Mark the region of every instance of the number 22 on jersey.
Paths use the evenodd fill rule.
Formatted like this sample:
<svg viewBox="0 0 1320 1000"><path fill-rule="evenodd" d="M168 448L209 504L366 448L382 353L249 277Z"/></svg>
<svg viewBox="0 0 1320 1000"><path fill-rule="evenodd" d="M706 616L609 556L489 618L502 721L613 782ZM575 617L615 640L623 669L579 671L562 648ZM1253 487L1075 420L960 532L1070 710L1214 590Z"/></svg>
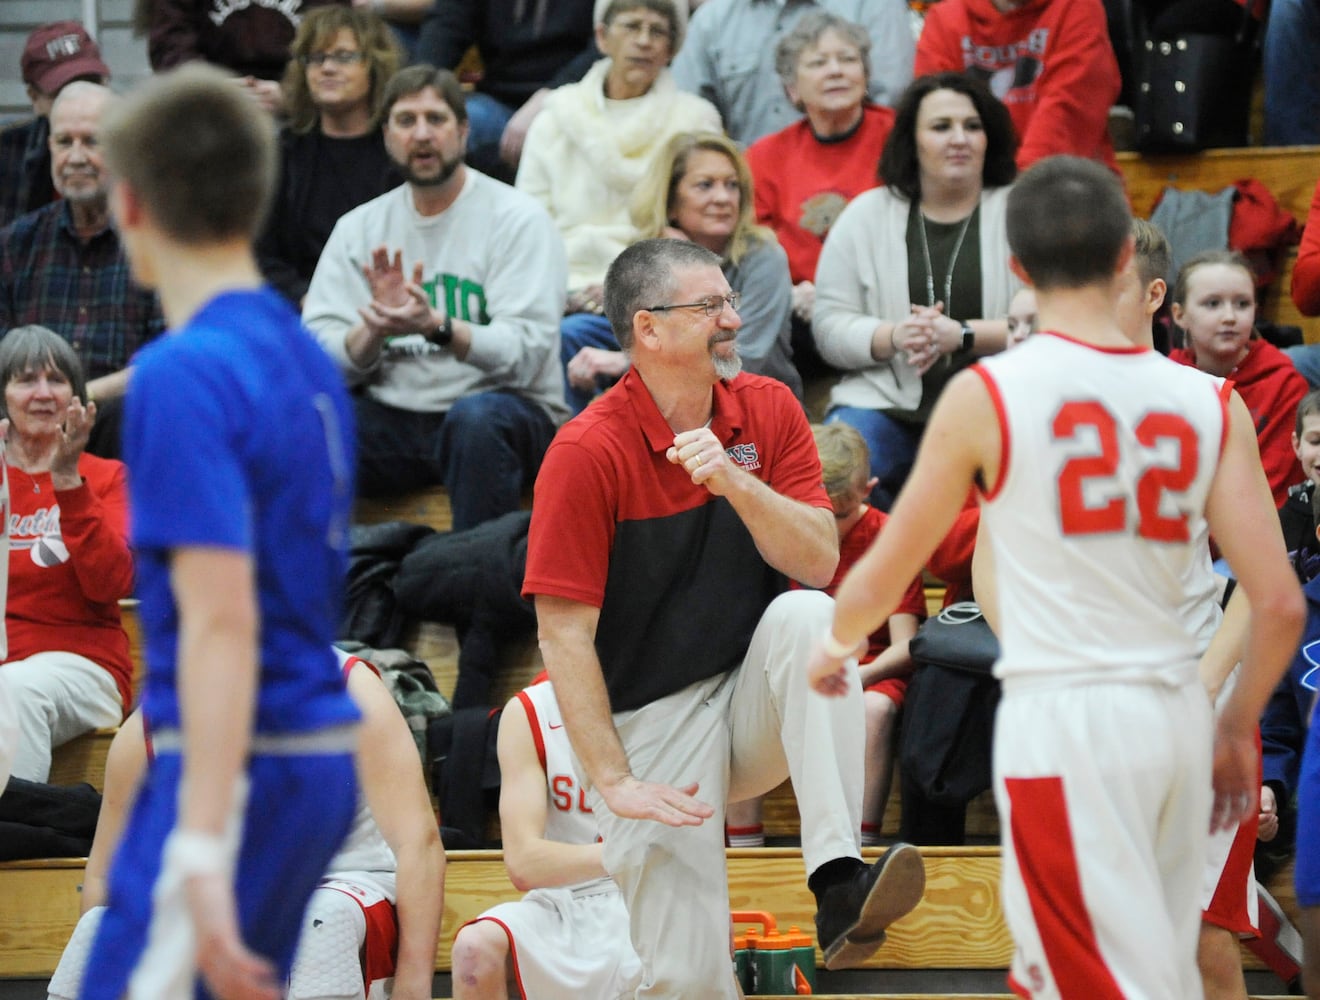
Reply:
<svg viewBox="0 0 1320 1000"><path fill-rule="evenodd" d="M1057 485L1061 528L1065 536L1118 533L1129 529L1129 501L1135 499L1137 536L1151 541L1172 543L1189 541L1188 515L1180 510L1170 515L1160 512L1165 494L1184 492L1192 486L1197 474L1198 442L1195 430L1182 416L1171 412L1153 411L1144 415L1134 428L1137 446L1147 452L1172 449L1175 456L1173 464L1149 465L1137 476L1134 498L1117 491L1097 505L1087 505L1085 487L1088 481L1116 481L1120 463L1119 423L1103 403L1093 400L1064 402L1055 416L1051 429L1054 441L1077 440L1085 429L1093 430L1099 448L1095 452L1069 457L1058 474Z"/></svg>

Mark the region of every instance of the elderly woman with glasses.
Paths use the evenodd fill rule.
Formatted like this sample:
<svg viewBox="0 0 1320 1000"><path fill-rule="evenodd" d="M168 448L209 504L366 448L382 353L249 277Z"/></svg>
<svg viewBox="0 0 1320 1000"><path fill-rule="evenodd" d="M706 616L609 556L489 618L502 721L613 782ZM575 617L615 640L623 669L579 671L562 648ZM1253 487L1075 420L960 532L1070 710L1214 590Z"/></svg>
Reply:
<svg viewBox="0 0 1320 1000"><path fill-rule="evenodd" d="M875 485L872 504L887 511L910 470L930 410L948 378L979 356L1004 349L1007 334L1006 313L1020 282L1010 271L1005 216L1008 186L1015 179L1015 134L1007 111L981 82L960 73L941 73L915 80L898 102L895 122L881 157L879 175L886 186L863 192L847 205L829 232L819 259L812 329L821 357L846 373L832 390L826 422L841 420L857 428L868 442Z"/></svg>
<svg viewBox="0 0 1320 1000"><path fill-rule="evenodd" d="M296 34L283 85L290 123L281 136L281 177L265 230L257 245L263 273L294 305L300 305L327 239L341 215L400 184L400 179L386 152L377 119L383 87L403 62L402 52L388 24L366 8L328 6L306 12Z"/></svg>
<svg viewBox="0 0 1320 1000"><path fill-rule="evenodd" d="M639 237L629 217L629 201L652 162L670 138L687 132L720 130L719 112L704 99L677 89L667 67L681 45L687 22L687 0L597 0L595 7L596 40L605 58L597 62L580 82L555 89L529 129L515 184L542 203L555 221L565 245L569 266L569 297L561 333L566 360L595 338L581 326L609 328L607 323L599 323L604 273L616 255ZM586 399L569 391L569 404L579 410Z"/></svg>
<svg viewBox="0 0 1320 1000"><path fill-rule="evenodd" d="M772 228L787 253L794 290L794 312L806 331L812 311L817 260L830 227L851 198L877 185L876 164L894 121L894 111L867 100L871 39L866 29L829 11L817 10L804 15L775 48L776 69L789 99L805 116L785 129L757 140L747 149L747 159L756 185L756 219Z"/></svg>
<svg viewBox="0 0 1320 1000"><path fill-rule="evenodd" d="M789 340L791 292L786 254L770 230L754 222L752 180L745 160L735 143L721 133L696 133L675 137L655 160L637 188L631 216L641 238L662 237L689 240L717 253L734 296L729 300L743 321L735 339L742 369L781 380L802 399L802 381L794 365ZM629 366L603 319L594 344L582 347L567 364L571 391L587 394L618 379ZM706 303L677 303L665 308L706 308L709 316L723 311L724 300L712 300Z"/></svg>

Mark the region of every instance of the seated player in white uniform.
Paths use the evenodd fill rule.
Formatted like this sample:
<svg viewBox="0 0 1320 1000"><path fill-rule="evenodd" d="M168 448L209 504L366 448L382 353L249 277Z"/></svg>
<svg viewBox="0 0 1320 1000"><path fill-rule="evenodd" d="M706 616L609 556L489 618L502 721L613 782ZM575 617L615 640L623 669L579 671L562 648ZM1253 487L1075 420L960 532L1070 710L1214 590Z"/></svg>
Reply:
<svg viewBox="0 0 1320 1000"><path fill-rule="evenodd" d="M349 693L363 715L358 761L361 794L351 830L309 902L288 989L287 1000L431 1000L435 958L443 905L445 858L412 735L398 707L370 664L336 650L346 673ZM107 758L105 792L96 834L87 864L81 902L83 913L48 987L50 1000L73 1000L78 996L91 944L104 907L106 869L148 759L149 743L140 709L131 714L114 738Z"/></svg>
<svg viewBox="0 0 1320 1000"><path fill-rule="evenodd" d="M596 824L581 788L550 681L539 680L510 699L499 722L498 750L501 773L500 815L504 859L514 886L528 891L523 900L497 905L459 929L452 951L454 1000L505 1000L509 998L588 997L601 1000L633 996L641 977L641 964L630 943L628 913L617 885L605 872Z"/></svg>

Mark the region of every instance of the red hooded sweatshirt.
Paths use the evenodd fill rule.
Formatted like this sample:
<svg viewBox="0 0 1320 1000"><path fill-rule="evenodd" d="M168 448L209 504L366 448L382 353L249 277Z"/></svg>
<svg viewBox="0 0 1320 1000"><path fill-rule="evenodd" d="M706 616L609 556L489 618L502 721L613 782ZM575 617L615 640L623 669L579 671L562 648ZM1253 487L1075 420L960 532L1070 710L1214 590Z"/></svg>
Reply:
<svg viewBox="0 0 1320 1000"><path fill-rule="evenodd" d="M942 0L929 9L916 50L915 75L967 69L988 82L993 93L1007 106L1021 141L1016 161L1021 169L1048 155L1066 153L1099 160L1118 171L1107 127L1109 109L1120 92L1121 78L1109 36L1102 0L1025 0L1016 9L1001 13L990 0Z"/></svg>
<svg viewBox="0 0 1320 1000"><path fill-rule="evenodd" d="M1287 500L1289 486L1305 477L1290 442L1298 404L1308 391L1308 385L1284 353L1266 341L1255 338L1249 341L1247 356L1228 376L1248 409L1256 430L1262 464L1277 508ZM1196 366L1195 352L1190 347L1172 350L1169 357L1182 364Z"/></svg>
<svg viewBox="0 0 1320 1000"><path fill-rule="evenodd" d="M1291 280L1291 292L1294 303L1304 316L1320 316L1320 184L1318 184L1309 210Z"/></svg>

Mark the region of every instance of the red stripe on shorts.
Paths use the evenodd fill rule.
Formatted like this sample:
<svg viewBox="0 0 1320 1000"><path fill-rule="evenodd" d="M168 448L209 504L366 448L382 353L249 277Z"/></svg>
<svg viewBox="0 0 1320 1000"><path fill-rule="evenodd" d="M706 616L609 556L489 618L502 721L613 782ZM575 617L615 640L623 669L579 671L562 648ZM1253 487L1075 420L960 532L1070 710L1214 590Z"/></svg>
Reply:
<svg viewBox="0 0 1320 1000"><path fill-rule="evenodd" d="M1253 874L1254 851L1259 830L1259 811L1257 810L1239 825L1228 855L1224 863L1210 904L1203 912L1203 921L1239 934L1256 936L1260 930L1251 923L1249 902L1256 892ZM1257 753L1257 788L1263 784L1263 763L1261 757L1261 735L1258 725L1255 738Z"/></svg>
<svg viewBox="0 0 1320 1000"><path fill-rule="evenodd" d="M1011 829L1012 845L1046 958L1062 1000L1125 1000L1101 954L1082 892L1061 777L1036 778L1005 778L1006 789L1011 805Z"/></svg>

